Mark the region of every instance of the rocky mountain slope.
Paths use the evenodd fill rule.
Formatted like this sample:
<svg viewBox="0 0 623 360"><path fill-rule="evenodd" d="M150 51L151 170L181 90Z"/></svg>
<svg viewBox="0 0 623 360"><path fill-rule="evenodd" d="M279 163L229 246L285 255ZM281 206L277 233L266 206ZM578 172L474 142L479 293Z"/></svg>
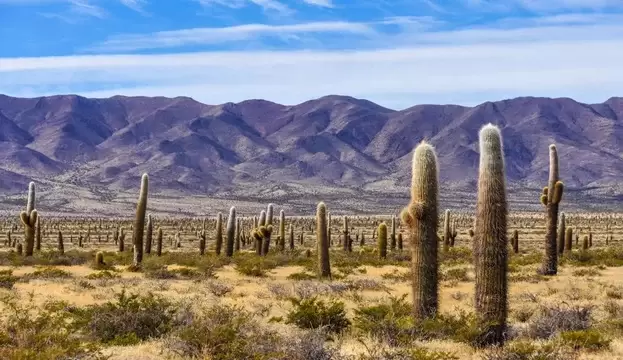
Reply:
<svg viewBox="0 0 623 360"><path fill-rule="evenodd" d="M105 99L90 99L72 95L65 95L25 99L0 95L0 190L4 193L23 192L31 179L61 186L65 184L112 193L138 187L140 173L150 173L153 192L188 195L245 193L251 195L269 191L286 193L300 188L320 193L325 189L360 189L377 193L403 191L410 178L410 152L423 139L428 139L438 150L442 191L472 191L476 183L478 162L478 129L489 121L502 127L509 185L512 190L541 188L547 180L548 144L558 144L562 180L571 191L582 189L609 196L621 194L617 180L623 177L623 98L612 98L601 104L583 104L567 98L554 99L526 97L486 103L473 107L450 105L419 105L400 111L391 110L365 100L333 95L291 106L282 105L263 100L249 100L234 104L206 105L189 98L114 97Z"/></svg>

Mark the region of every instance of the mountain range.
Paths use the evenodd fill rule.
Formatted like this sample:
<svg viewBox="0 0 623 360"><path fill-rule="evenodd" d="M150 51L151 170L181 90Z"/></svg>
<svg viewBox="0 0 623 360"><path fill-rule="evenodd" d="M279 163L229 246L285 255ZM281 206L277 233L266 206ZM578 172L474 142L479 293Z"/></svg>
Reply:
<svg viewBox="0 0 623 360"><path fill-rule="evenodd" d="M150 174L150 192L180 196L241 196L289 197L340 194L404 194L410 180L411 151L423 138L432 143L437 151L442 192L447 197L451 191L470 193L475 190L478 170L478 130L486 123L496 124L502 129L508 186L511 193L537 191L547 183L549 143L558 144L561 177L569 191L614 199L623 193L618 180L623 178L623 98L611 98L601 104L584 104L568 98L547 98L525 97L485 103L472 107L453 105L419 105L398 111L386 108L369 101L345 96L332 95L294 105L283 105L264 100L254 100L216 105L207 105L186 97L117 97L94 99L71 95L25 98L0 95L0 191L8 197L16 192L23 193L32 179L44 187L59 189L71 187L99 194L103 200L114 198L116 192L136 191L142 172Z"/></svg>

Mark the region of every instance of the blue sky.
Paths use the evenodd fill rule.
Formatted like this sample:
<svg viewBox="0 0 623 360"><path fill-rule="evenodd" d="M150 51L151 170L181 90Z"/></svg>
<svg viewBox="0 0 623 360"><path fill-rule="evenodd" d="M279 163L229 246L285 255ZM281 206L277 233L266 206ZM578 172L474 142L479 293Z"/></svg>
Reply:
<svg viewBox="0 0 623 360"><path fill-rule="evenodd" d="M221 0L0 0L0 93L27 97L53 94L72 93L93 97L107 97L115 94L157 96L188 96L210 104L261 98L286 104L294 104L329 94L339 94L365 98L391 108L400 109L423 103L453 103L467 105L519 96L571 97L584 102L601 102L613 96L623 96L623 0Z"/></svg>

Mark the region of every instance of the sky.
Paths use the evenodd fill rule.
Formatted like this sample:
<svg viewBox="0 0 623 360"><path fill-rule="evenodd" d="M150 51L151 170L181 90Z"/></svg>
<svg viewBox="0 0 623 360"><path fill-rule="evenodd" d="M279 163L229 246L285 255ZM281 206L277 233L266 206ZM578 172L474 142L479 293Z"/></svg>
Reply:
<svg viewBox="0 0 623 360"><path fill-rule="evenodd" d="M130 96L187 96L208 104L264 99L290 105L331 94L346 95L366 99L396 110L419 104L452 104L471 105L521 96L569 97L587 103L602 102L613 96L623 96L623 0L0 0L0 94L25 97L59 94L77 94L89 97Z"/></svg>

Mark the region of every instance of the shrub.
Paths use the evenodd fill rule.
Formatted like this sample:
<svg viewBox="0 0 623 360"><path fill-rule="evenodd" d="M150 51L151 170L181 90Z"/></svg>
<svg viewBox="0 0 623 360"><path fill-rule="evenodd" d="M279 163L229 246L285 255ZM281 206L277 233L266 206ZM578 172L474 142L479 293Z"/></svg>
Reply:
<svg viewBox="0 0 623 360"><path fill-rule="evenodd" d="M292 298L290 300L294 307L287 315L286 324L293 324L300 328L307 329L324 329L329 333L341 333L351 325L351 321L346 318L344 303L339 301L331 301L327 303L314 297L300 300Z"/></svg>
<svg viewBox="0 0 623 360"><path fill-rule="evenodd" d="M529 324L528 335L533 338L546 339L550 338L559 332L567 331L584 330L588 329L591 324L591 319L592 307L571 306L563 307L558 305L553 307L542 307L539 316L533 319Z"/></svg>
<svg viewBox="0 0 623 360"><path fill-rule="evenodd" d="M27 281L37 279L49 280L52 279L65 279L73 277L70 273L64 270L52 267L44 267L39 269L38 269L31 273L26 274L20 279L23 281Z"/></svg>
<svg viewBox="0 0 623 360"><path fill-rule="evenodd" d="M90 280L109 279L120 278L120 275L116 273L109 270L101 270L103 271L98 271L85 276L85 278Z"/></svg>
<svg viewBox="0 0 623 360"><path fill-rule="evenodd" d="M11 289L13 286L19 279L17 276L14 276L12 270L0 270L0 288L9 289Z"/></svg>
<svg viewBox="0 0 623 360"><path fill-rule="evenodd" d="M526 341L520 341L518 342L509 343L505 348L496 348L486 352L482 356L482 360L571 360L577 358L577 355L575 354L567 348L558 345L554 343L544 343L536 344Z"/></svg>
<svg viewBox="0 0 623 360"><path fill-rule="evenodd" d="M611 339L607 338L599 331L592 329L586 329L588 330L568 331L562 332L560 335L560 340L564 345L572 347L574 350L578 350L582 349L595 351L608 349L610 347Z"/></svg>

